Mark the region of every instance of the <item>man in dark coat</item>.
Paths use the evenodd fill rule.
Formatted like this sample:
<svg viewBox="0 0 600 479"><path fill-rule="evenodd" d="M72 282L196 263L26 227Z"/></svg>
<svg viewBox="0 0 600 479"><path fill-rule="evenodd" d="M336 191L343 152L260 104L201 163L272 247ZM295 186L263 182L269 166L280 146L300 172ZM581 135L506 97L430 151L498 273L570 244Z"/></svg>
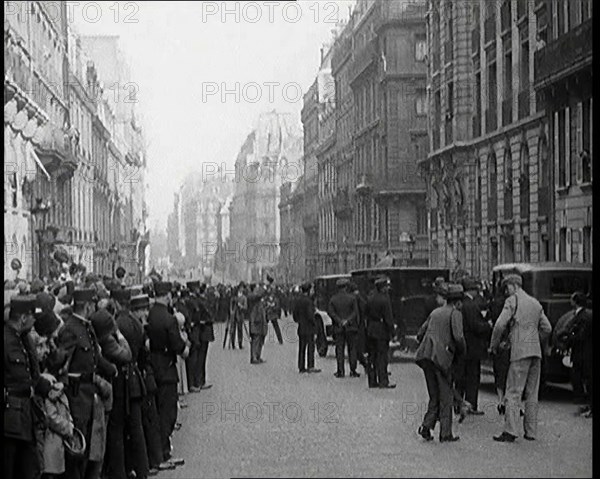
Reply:
<svg viewBox="0 0 600 479"><path fill-rule="evenodd" d="M465 292L465 296L462 305L463 331L466 343L466 352L460 360L457 381L457 391L460 398L464 398L470 405L469 414L478 415L485 414L478 409L478 395L481 371L481 360L485 359L492 330L491 324L484 320L480 307L476 299L478 295L478 284L473 278L465 277L462 281L462 285Z"/></svg>
<svg viewBox="0 0 600 479"><path fill-rule="evenodd" d="M265 291L262 287L258 287L252 289L248 297L248 308L250 312L249 325L249 330L251 338L251 345L250 349L251 357L251 364L261 364L265 362L261 356L265 338L268 332L268 326L266 308L264 299L265 295Z"/></svg>
<svg viewBox="0 0 600 479"><path fill-rule="evenodd" d="M177 355L186 355L186 345L180 334L177 320L168 310L171 300L172 286L170 282L158 282L155 286L156 301L149 311L147 333L150 344L150 358L157 385L157 408L161 422L161 439L164 459L180 465L184 460L171 458L171 438L177 418L177 409L178 393L177 384L179 380L177 369Z"/></svg>
<svg viewBox="0 0 600 479"><path fill-rule="evenodd" d="M368 378L369 387L390 388L395 388L396 384L390 384L387 371L389 347L389 342L394 333L394 321L391 302L389 295L389 290L391 286L389 278L385 277L378 277L375 282L376 290L372 292L367 301L367 346L370 376Z"/></svg>
<svg viewBox="0 0 600 479"><path fill-rule="evenodd" d="M358 362L363 365L368 375L367 348L366 344L367 342L367 331L366 333L367 325L367 302L360 292L356 283L352 282L351 281L349 289L356 298L359 312L357 340L356 345Z"/></svg>
<svg viewBox="0 0 600 479"><path fill-rule="evenodd" d="M345 376L344 357L344 351L347 345L350 367L350 377L357 377L361 375L356 371L357 363L357 356L356 345L358 329L359 313L357 300L348 290L349 280L345 278L341 278L335 283L339 290L329 301L328 311L333 321L333 333L335 338L336 346L337 371L334 377L341 378Z"/></svg>
<svg viewBox="0 0 600 479"><path fill-rule="evenodd" d="M206 284L201 284L199 291L199 295L195 302L199 305L195 313L198 314L199 332L200 347L199 354L199 385L200 389L208 389L212 387L212 385L206 383L206 366L209 344L215 340L213 325L214 321L214 316L208 306L208 300L205 294L206 288Z"/></svg>
<svg viewBox="0 0 600 479"><path fill-rule="evenodd" d="M571 298L571 303L576 312L564 334L564 343L571 348L572 372L574 380L574 393L579 393L582 397L587 391L587 400L589 405L582 408L580 412L584 417L592 417L592 383L593 347L592 324L592 311L587 308L587 299L584 293L580 292L575 292Z"/></svg>
<svg viewBox="0 0 600 479"><path fill-rule="evenodd" d="M32 479L38 477L40 465L38 459L34 429L33 396L34 391L46 395L50 388L49 383L40 377L39 365L28 336L35 322L33 314L36 306L35 296L31 295L14 296L11 300L8 320L4 324L4 477L11 479Z"/></svg>
<svg viewBox="0 0 600 479"><path fill-rule="evenodd" d="M267 320L272 323L279 344L283 344L283 338L278 321L281 315L281 306L278 294L273 284L274 278L268 275L267 274L268 285L265 300Z"/></svg>
<svg viewBox="0 0 600 479"><path fill-rule="evenodd" d="M305 283L301 286L302 294L294 304L293 313L293 319L298 325L299 348L298 359L298 367L300 373L317 373L322 371L314 367L315 341L316 330L315 319L315 307L313 301L309 296L312 285L309 283Z"/></svg>

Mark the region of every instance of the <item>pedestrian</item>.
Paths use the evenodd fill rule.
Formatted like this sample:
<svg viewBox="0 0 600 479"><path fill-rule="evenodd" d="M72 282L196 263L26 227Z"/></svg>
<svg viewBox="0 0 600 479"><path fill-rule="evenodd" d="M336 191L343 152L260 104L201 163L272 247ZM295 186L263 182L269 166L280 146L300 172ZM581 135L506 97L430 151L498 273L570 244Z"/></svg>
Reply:
<svg viewBox="0 0 600 479"><path fill-rule="evenodd" d="M549 321L544 312L541 304L522 289L522 276L515 274L509 274L502 281L502 287L506 289L509 297L505 301L503 309L493 329L490 348L494 353L499 345L502 335L513 318L514 322L509 332L511 352L506 387L506 409L504 430L500 435L494 436L494 440L501 442L513 442L518 436L517 425L522 399L525 406L523 423L526 440L535 440L537 433L537 420L538 398L541 370L541 359L542 355L541 344L551 334L552 328Z"/></svg>
<svg viewBox="0 0 600 479"><path fill-rule="evenodd" d="M300 373L318 373L322 371L315 368L314 364L316 328L315 309L314 303L310 297L310 292L312 287L311 283L304 283L301 287L302 294L295 303L292 313L293 319L298 325L299 348L298 357L298 367Z"/></svg>
<svg viewBox="0 0 600 479"><path fill-rule="evenodd" d="M237 338L239 349L243 349L243 328L244 322L247 318L248 310L248 302L245 294L244 287L240 285L236 296L232 298L233 308L232 308L230 333L231 341L231 347L235 350L236 335Z"/></svg>
<svg viewBox="0 0 600 479"><path fill-rule="evenodd" d="M350 371L350 377L360 377L360 374L356 371L357 365L357 352L356 347L357 341L359 314L358 303L356 297L349 292L349 287L350 281L346 278L341 278L336 281L338 292L329 300L328 310L333 322L333 333L335 340L336 348L337 370L334 376L342 379L345 375L345 365L344 356L346 347L348 352Z"/></svg>
<svg viewBox="0 0 600 479"><path fill-rule="evenodd" d="M464 354L466 346L462 328L462 316L460 309L464 294L462 286L452 284L447 286L445 294L447 304L436 308L421 327L417 335L420 344L417 350L415 359L418 366L422 368L425 376L429 398L428 408L418 432L426 441L434 440L431 432L434 428L437 421L440 422L439 442L455 442L460 438L452 434L453 391L451 381L451 370L455 354Z"/></svg>
<svg viewBox="0 0 600 479"><path fill-rule="evenodd" d="M180 334L185 343L187 348L182 355L178 355L177 360L177 366L179 379L178 388L178 393L181 397L189 392L187 379L186 366L186 360L189 356L189 350L191 346L185 327L186 319L182 312L176 310L174 315L177 320ZM180 399L179 404L181 408L187 407L187 403ZM187 350L187 356L185 354Z"/></svg>
<svg viewBox="0 0 600 479"><path fill-rule="evenodd" d="M265 292L262 287L257 287L250 294L248 298L248 306L250 310L249 328L251 339L251 346L250 350L251 354L251 364L260 364L266 361L261 357L265 338L268 333L268 326L265 299L264 301Z"/></svg>
<svg viewBox="0 0 600 479"><path fill-rule="evenodd" d="M180 334L177 321L173 315L168 312L171 305L172 283L160 281L155 284L155 303L150 309L148 317L147 333L149 340L150 360L157 385L157 409L160 419L163 459L180 466L184 463L183 459L172 457L171 437L177 420L177 409L178 394L177 384L179 380L176 364L178 355L184 353L186 345Z"/></svg>
<svg viewBox="0 0 600 479"><path fill-rule="evenodd" d="M583 417L592 417L592 382L593 376L592 372L593 360L592 311L587 306L587 298L585 294L581 292L576 292L571 297L571 304L574 310L574 316L563 335L562 341L566 347L571 349L571 353L573 388L576 399L586 401L588 404L582 407L579 412Z"/></svg>
<svg viewBox="0 0 600 479"><path fill-rule="evenodd" d="M269 275L267 275L268 284L265 299L266 312L267 316L267 321L271 323L275 332L278 341L281 346L283 343L283 338L278 320L281 318L281 305L277 293L273 284L274 278Z"/></svg>
<svg viewBox="0 0 600 479"><path fill-rule="evenodd" d="M189 313L189 331L188 338L190 342L190 350L189 355L186 361L189 392L195 393L200 391L201 381L200 373L201 363L200 323L203 317L209 315L199 298L200 285L200 281L190 281L186 283L190 295L186 298L186 306Z"/></svg>
<svg viewBox="0 0 600 479"><path fill-rule="evenodd" d="M471 277L464 277L462 283L465 293L461 311L463 320L463 331L466 343L466 352L460 361L459 380L457 386L459 397L466 400L469 405L468 414L475 415L481 415L485 413L478 409L478 395L481 372L481 362L486 356L492 329L491 323L484 320L480 307L477 301L479 287L477 281Z"/></svg>
<svg viewBox="0 0 600 479"><path fill-rule="evenodd" d="M387 370L388 366L389 343L394 334L394 321L391 302L389 295L391 284L389 278L380 275L375 281L376 290L371 293L367 300L367 349L369 369L368 384L370 388L395 388L397 384L390 384Z"/></svg>
<svg viewBox="0 0 600 479"><path fill-rule="evenodd" d="M356 283L350 282L349 290L355 296L357 301L359 314L358 319L358 330L356 340L357 360L365 369L365 370L369 375L367 356L367 302L360 292Z"/></svg>
<svg viewBox="0 0 600 479"><path fill-rule="evenodd" d="M199 305L197 312L199 315L198 319L199 327L199 340L200 344L199 353L199 386L201 390L211 388L213 384L207 384L206 366L208 354L209 344L215 341L214 328L214 309L209 307L210 302L206 292L207 285L204 283L200 284L199 294L195 302Z"/></svg>

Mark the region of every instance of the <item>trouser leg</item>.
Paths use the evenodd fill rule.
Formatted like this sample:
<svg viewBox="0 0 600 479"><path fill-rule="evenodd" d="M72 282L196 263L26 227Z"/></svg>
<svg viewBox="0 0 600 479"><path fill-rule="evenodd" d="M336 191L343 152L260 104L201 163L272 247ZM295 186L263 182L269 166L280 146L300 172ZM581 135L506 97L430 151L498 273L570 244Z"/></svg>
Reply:
<svg viewBox="0 0 600 479"><path fill-rule="evenodd" d="M441 371L437 370L435 371L437 378L439 393L439 409L440 431L440 438L447 438L452 436L452 419L453 397L452 387L448 378Z"/></svg>
<svg viewBox="0 0 600 479"><path fill-rule="evenodd" d="M4 438L4 477L11 479L37 479L40 473L40 467L35 442L30 442L13 439Z"/></svg>
<svg viewBox="0 0 600 479"><path fill-rule="evenodd" d="M127 451L126 458L126 471L134 470L137 478L143 478L147 477L149 468L148 458L148 454L145 441L142 420L142 399L130 400L130 412L126 422L126 435L127 439L126 444Z"/></svg>
<svg viewBox="0 0 600 479"><path fill-rule="evenodd" d="M377 340L371 337L367 337L366 341L367 351L367 369L368 383L369 387L374 387L378 386L378 382L376 368L377 344Z"/></svg>
<svg viewBox="0 0 600 479"><path fill-rule="evenodd" d="M460 408L463 400L465 396L465 375L466 361L463 357L459 356L454 358L454 362L452 366L452 372L451 385L455 389L455 394L453 394L453 402L455 409Z"/></svg>
<svg viewBox="0 0 600 479"><path fill-rule="evenodd" d="M344 352L346 341L346 335L344 331L340 331L335 333L335 339L337 368L337 372L340 376L345 374L344 356Z"/></svg>
<svg viewBox="0 0 600 479"><path fill-rule="evenodd" d="M315 364L315 336L314 334L307 336L307 342L306 346L307 352L307 368L310 369L314 368Z"/></svg>
<svg viewBox="0 0 600 479"><path fill-rule="evenodd" d="M476 411L478 408L478 394L480 383L481 361L477 359L469 359L465 361L465 398Z"/></svg>
<svg viewBox="0 0 600 479"><path fill-rule="evenodd" d="M161 442L161 436L160 421L156 405L155 394L149 394L142 399L142 418L144 430L144 434L148 458L149 467L156 467L163 462L163 454Z"/></svg>
<svg viewBox="0 0 600 479"><path fill-rule="evenodd" d="M283 344L283 339L282 334L279 323L277 318L275 318L271 320L277 339L280 344Z"/></svg>
<svg viewBox="0 0 600 479"><path fill-rule="evenodd" d="M259 335L257 349L258 359L260 360L262 357L262 352L265 340L265 335Z"/></svg>
<svg viewBox="0 0 600 479"><path fill-rule="evenodd" d="M581 361L572 362L574 363L571 369L571 380L573 391L573 398L576 400L582 400L585 396L585 392L582 373L583 365Z"/></svg>
<svg viewBox="0 0 600 479"><path fill-rule="evenodd" d="M434 429L436 422L439 418L439 413L440 395L437 374L436 376L435 366L431 365L426 365L423 369L424 374L429 398L428 407L424 417L422 426L430 430Z"/></svg>
<svg viewBox="0 0 600 479"><path fill-rule="evenodd" d="M346 334L346 338L348 350L349 362L350 369L352 372L356 372L357 364L357 333L352 332Z"/></svg>
<svg viewBox="0 0 600 479"><path fill-rule="evenodd" d="M298 367L299 371L305 370L306 368L306 360L305 360L307 345L307 336L303 335L299 335L299 340L298 363Z"/></svg>
<svg viewBox="0 0 600 479"><path fill-rule="evenodd" d="M177 389L177 383L171 384L162 384L158 386L157 397L157 408L160 420L161 440L162 452L165 459L169 458L171 454L171 446L170 437L173 432L177 417L177 402L178 398Z"/></svg>
<svg viewBox="0 0 600 479"><path fill-rule="evenodd" d="M242 319L238 319L235 323L235 325L234 329L237 329L238 345L240 349L243 347L243 321Z"/></svg>
<svg viewBox="0 0 600 479"><path fill-rule="evenodd" d="M529 366L523 394L524 407L525 411L523 422L525 434L530 437L535 437L537 434L538 398L541 374L541 358L528 358Z"/></svg>
<svg viewBox="0 0 600 479"><path fill-rule="evenodd" d="M201 341L200 345L199 354L199 378L200 386L205 385L206 381L206 370L207 354L209 345L209 341Z"/></svg>
<svg viewBox="0 0 600 479"><path fill-rule="evenodd" d="M529 358L514 361L511 361L508 372L505 397L506 405L505 422L504 431L514 436L519 436L520 405L527 380L529 374L530 362Z"/></svg>
<svg viewBox="0 0 600 479"><path fill-rule="evenodd" d="M387 372L389 346L389 342L387 340L383 340L379 339L377 343L376 366L375 364L376 371L377 381L380 386L387 386L389 383L389 378Z"/></svg>
<svg viewBox="0 0 600 479"><path fill-rule="evenodd" d="M124 441L125 437L125 399L121 394L114 394L113 407L109 416L107 431L105 471L108 477L116 479L126 479L127 475L125 467L125 445Z"/></svg>

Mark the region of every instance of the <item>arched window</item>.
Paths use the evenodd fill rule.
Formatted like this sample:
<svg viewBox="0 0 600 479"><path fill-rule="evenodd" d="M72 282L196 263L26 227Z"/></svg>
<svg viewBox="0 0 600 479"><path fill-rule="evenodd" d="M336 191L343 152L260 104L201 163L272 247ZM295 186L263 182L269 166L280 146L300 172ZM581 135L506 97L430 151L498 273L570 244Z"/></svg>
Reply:
<svg viewBox="0 0 600 479"><path fill-rule="evenodd" d="M545 136L542 136L539 141L538 146L538 186L538 216L548 216L550 207L550 173L551 175L548 153L547 141Z"/></svg>
<svg viewBox="0 0 600 479"><path fill-rule="evenodd" d="M487 217L488 221L497 221L497 159L494 151L492 151L488 158L487 172L488 188L488 206Z"/></svg>

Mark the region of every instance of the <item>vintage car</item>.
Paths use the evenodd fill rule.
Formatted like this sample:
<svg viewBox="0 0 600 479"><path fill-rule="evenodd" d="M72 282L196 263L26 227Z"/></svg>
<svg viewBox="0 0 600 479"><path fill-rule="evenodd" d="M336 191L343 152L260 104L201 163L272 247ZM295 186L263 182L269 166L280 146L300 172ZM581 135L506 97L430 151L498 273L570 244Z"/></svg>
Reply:
<svg viewBox="0 0 600 479"><path fill-rule="evenodd" d="M381 275L386 275L391 280L391 289L390 294L394 319L397 325L402 340L396 345L402 347L408 347L412 349L416 347L416 335L420 327L427 318L426 307L427 298L433 296L433 283L436 277L442 277L448 282L450 275L449 269L440 268L418 267L379 267L357 270L351 273L353 281L357 284L362 295L366 298L375 287L374 280Z"/></svg>
<svg viewBox="0 0 600 479"><path fill-rule="evenodd" d="M562 262L545 262L541 263L513 263L497 265L492 271L492 293L495 298L502 298L501 283L506 274L517 273L523 278L523 289L541 303L554 330L560 318L564 317L571 309L570 296L575 292L582 292L591 297L592 293L592 265ZM546 354L543 360L543 382L565 383L570 381L569 361L558 346L556 335L552 335L550 342L544 349ZM490 360L483 363L484 369L491 369Z"/></svg>
<svg viewBox="0 0 600 479"><path fill-rule="evenodd" d="M332 330L333 323L331 318L328 313L328 307L329 301L337 290L336 281L343 278L349 279L352 277L348 274L331 275L319 276L314 279L314 287L316 311L315 316L317 320L317 329L316 348L320 357L326 357L329 345L334 344L334 340Z"/></svg>

